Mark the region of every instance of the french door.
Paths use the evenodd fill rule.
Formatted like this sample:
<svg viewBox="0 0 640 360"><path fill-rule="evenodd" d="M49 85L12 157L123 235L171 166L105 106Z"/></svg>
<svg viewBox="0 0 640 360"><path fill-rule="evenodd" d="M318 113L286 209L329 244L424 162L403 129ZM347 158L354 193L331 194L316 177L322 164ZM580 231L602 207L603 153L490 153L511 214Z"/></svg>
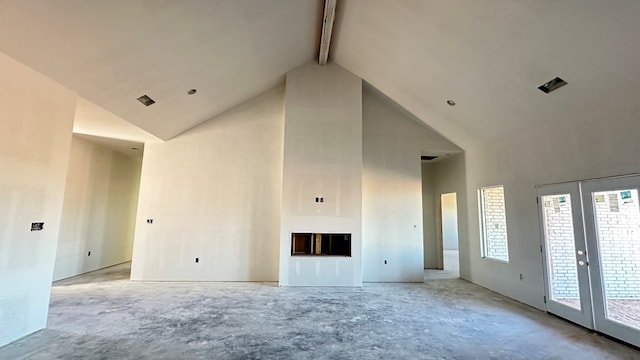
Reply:
<svg viewBox="0 0 640 360"><path fill-rule="evenodd" d="M640 347L640 176L633 176L553 185L536 188L538 193L547 302L547 311L587 327Z"/></svg>
<svg viewBox="0 0 640 360"><path fill-rule="evenodd" d="M541 223L543 258L545 274L547 311L565 318L588 328L593 328L593 322L591 296L584 230L583 226L580 191L578 183L567 183L537 188Z"/></svg>

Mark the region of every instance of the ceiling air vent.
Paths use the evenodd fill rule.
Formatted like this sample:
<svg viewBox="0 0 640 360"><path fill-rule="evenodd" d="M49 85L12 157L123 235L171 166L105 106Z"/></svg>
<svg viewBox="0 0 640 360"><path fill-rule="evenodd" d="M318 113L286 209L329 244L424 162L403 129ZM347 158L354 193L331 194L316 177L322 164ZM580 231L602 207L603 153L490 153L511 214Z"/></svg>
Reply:
<svg viewBox="0 0 640 360"><path fill-rule="evenodd" d="M552 80L538 87L538 89L539 89L545 93L549 93L565 85L567 85L567 82L562 79L558 77L557 77Z"/></svg>
<svg viewBox="0 0 640 360"><path fill-rule="evenodd" d="M422 155L421 158L421 160L425 160L427 161L436 159L439 156L434 156Z"/></svg>
<svg viewBox="0 0 640 360"><path fill-rule="evenodd" d="M145 95L138 97L137 100L146 106L149 106L155 103L155 101L147 95Z"/></svg>

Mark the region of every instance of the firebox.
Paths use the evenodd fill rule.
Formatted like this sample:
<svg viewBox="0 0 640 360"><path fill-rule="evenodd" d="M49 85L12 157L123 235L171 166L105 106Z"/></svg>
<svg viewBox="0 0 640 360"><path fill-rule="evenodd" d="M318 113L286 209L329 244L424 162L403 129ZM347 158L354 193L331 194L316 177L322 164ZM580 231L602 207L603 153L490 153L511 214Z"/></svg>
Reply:
<svg viewBox="0 0 640 360"><path fill-rule="evenodd" d="M338 256L351 257L351 234L341 233L292 233L291 252L291 256Z"/></svg>

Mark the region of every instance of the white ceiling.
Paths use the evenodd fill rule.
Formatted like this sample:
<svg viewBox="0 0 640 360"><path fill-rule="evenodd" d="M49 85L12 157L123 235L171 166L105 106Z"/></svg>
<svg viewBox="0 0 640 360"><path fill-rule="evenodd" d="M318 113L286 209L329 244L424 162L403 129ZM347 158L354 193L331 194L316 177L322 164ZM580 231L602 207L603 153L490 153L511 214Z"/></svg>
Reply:
<svg viewBox="0 0 640 360"><path fill-rule="evenodd" d="M166 140L281 83L286 72L311 60L317 55L322 8L322 1L279 0L275 1L249 0L118 0L98 1L76 0L3 0L0 6L0 50L77 92L82 96L158 137ZM145 93L157 103L147 108L135 100ZM199 91L190 97L186 92L193 87Z"/></svg>
<svg viewBox="0 0 640 360"><path fill-rule="evenodd" d="M505 136L522 135L554 122L575 122L576 126L619 114L625 102L637 102L640 97L640 1L624 0L339 0L329 59L356 74L462 148ZM116 0L102 1L72 0L3 0L0 9L0 50L78 92L81 96L165 140L241 103L281 82L286 72L316 58L322 14L322 0ZM558 75L570 83L552 94L544 94L536 88ZM158 102L147 108L134 100L145 93ZM196 96L185 95L189 88L198 88ZM446 106L446 99L456 99L456 107Z"/></svg>
<svg viewBox="0 0 640 360"><path fill-rule="evenodd" d="M76 133L74 133L73 137L79 138L120 153L127 156L137 159L142 160L144 148L144 143L140 142L98 136Z"/></svg>
<svg viewBox="0 0 640 360"><path fill-rule="evenodd" d="M151 141L160 141L160 139L137 127L108 111L82 97L78 97L73 128L74 133L122 140L143 143Z"/></svg>
<svg viewBox="0 0 640 360"><path fill-rule="evenodd" d="M607 121L628 106L624 102L638 102L640 95L640 1L609 0L499 0L339 0L331 53L334 61L367 81L408 110L463 148L476 144L478 139L489 141L505 136L524 136L542 126L559 121L579 124L594 120ZM570 84L550 94L544 94L536 87L557 76L564 78ZM458 104L454 107L448 106L445 100L453 98Z"/></svg>

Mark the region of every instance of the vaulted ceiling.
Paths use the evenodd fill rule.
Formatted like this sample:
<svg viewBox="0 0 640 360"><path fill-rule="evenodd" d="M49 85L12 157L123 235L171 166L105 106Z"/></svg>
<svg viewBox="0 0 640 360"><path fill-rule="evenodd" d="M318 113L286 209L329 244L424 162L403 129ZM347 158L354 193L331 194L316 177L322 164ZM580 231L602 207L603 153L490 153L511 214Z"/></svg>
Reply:
<svg viewBox="0 0 640 360"><path fill-rule="evenodd" d="M640 93L640 27L640 1L554 0L533 1L513 0L339 0L329 58L366 81L463 148L480 138L489 140L529 131L564 120L579 123L633 115ZM0 9L0 50L68 87L101 106L160 138L168 139L280 83L287 71L317 58L323 3L318 0L121 0L99 1L75 0L4 0ZM536 87L559 75L570 84L550 94L541 93ZM146 93L157 103L147 108L135 99ZM457 101L455 108L445 103L450 99ZM191 87L199 91L194 95L186 94Z"/></svg>
<svg viewBox="0 0 640 360"><path fill-rule="evenodd" d="M0 6L0 50L77 92L82 96L160 138L168 139L281 83L286 72L311 60L317 55L322 9L322 1L279 0L274 1L240 0L88 0L3 0ZM147 108L135 99L146 93L157 102ZM195 95L186 94L191 89L198 89Z"/></svg>
<svg viewBox="0 0 640 360"><path fill-rule="evenodd" d="M345 0L339 2L332 56L336 62L363 78L418 117L464 148L480 139L492 141L504 136L526 136L540 127L560 122L573 122L577 129L580 124L599 119L607 121L629 110L630 101L638 105L640 94L640 1L562 0L527 1L523 0L408 0L396 1L374 0ZM568 81L568 85L547 95L536 88L557 76ZM445 103L454 98L457 104L454 108Z"/></svg>

